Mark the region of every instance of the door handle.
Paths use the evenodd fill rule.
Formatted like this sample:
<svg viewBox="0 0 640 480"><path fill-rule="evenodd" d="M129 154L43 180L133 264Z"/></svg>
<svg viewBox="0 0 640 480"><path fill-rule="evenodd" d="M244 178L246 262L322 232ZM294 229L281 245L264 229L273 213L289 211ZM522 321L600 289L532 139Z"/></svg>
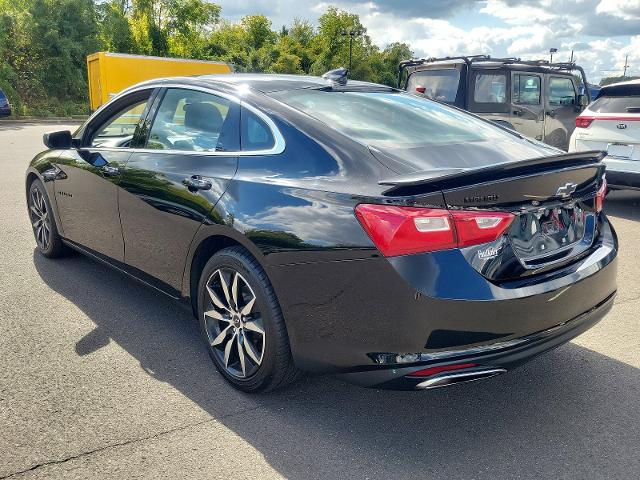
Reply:
<svg viewBox="0 0 640 480"><path fill-rule="evenodd" d="M551 117L555 117L556 113L556 111L554 110L550 110L545 112L547 116Z"/></svg>
<svg viewBox="0 0 640 480"><path fill-rule="evenodd" d="M519 110L514 110L513 113L513 115L517 116L521 116L522 114L523 113Z"/></svg>
<svg viewBox="0 0 640 480"><path fill-rule="evenodd" d="M210 190L212 187L212 182L208 179L202 177L198 175L193 175L193 176L185 178L182 183L189 188L189 190L195 191L196 190Z"/></svg>
<svg viewBox="0 0 640 480"><path fill-rule="evenodd" d="M108 165L105 165L100 168L100 170L104 176L109 177L115 176L119 174L120 172L118 167L116 167Z"/></svg>

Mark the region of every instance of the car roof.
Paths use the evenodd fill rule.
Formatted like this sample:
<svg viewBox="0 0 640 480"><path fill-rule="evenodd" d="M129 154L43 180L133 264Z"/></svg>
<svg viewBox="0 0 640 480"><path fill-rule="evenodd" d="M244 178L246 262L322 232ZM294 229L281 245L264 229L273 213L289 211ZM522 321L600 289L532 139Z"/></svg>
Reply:
<svg viewBox="0 0 640 480"><path fill-rule="evenodd" d="M157 78L138 83L121 92L125 93L142 88L156 88L168 85L179 85L204 86L221 90L226 90L230 93L234 93L240 88L247 88L255 92L266 94L282 91L304 89L322 88L333 85L331 81L317 76L274 74L232 74L223 74L201 75ZM355 89L360 90L373 89L371 90L391 89L391 87L375 83L352 80L348 80L347 85L339 86L341 90Z"/></svg>
<svg viewBox="0 0 640 480"><path fill-rule="evenodd" d="M571 76L571 72L541 66L518 63L509 63L487 60L474 62L469 66L473 70L483 70L506 69L510 70L540 73L544 73L556 75ZM447 61L437 62L416 66L412 73L428 70L435 70L445 68L453 68L465 63L461 60L455 60L453 61Z"/></svg>
<svg viewBox="0 0 640 480"><path fill-rule="evenodd" d="M318 76L295 75L279 74L233 74L200 75L195 77L207 83L222 84L234 86L246 85L250 89L265 93L280 91L310 88L319 88L331 85L330 81ZM381 85L375 83L352 80L348 80L347 86L359 87L360 88L366 87L379 88Z"/></svg>
<svg viewBox="0 0 640 480"><path fill-rule="evenodd" d="M622 82L619 82L607 85L602 87L603 88L607 88L619 86L633 85L640 86L640 79L633 79L635 80L630 80Z"/></svg>

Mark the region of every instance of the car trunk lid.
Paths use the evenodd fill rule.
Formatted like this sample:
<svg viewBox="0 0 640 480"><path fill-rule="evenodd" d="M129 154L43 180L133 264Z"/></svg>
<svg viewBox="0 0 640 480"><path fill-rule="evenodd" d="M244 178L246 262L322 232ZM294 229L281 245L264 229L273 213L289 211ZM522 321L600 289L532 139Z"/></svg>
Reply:
<svg viewBox="0 0 640 480"><path fill-rule="evenodd" d="M577 154L565 154L474 169L454 168L412 173L381 181L381 184L390 186L385 196L413 196L417 205L432 192L440 191L449 210L474 210L507 211L514 214L515 218L505 236L493 242L463 249L463 253L480 273L493 280L504 280L530 275L565 265L588 251L597 235L598 217L595 207L595 198L602 181L604 167L601 163L603 152L584 152Z"/></svg>

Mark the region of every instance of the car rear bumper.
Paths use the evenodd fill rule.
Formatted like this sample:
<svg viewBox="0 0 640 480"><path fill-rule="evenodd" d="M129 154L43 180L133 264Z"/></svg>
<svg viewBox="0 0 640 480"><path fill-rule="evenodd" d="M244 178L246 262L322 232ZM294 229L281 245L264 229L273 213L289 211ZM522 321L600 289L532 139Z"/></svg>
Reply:
<svg viewBox="0 0 640 480"><path fill-rule="evenodd" d="M0 107L0 117L6 117L11 115L11 107L9 106L5 107Z"/></svg>
<svg viewBox="0 0 640 480"><path fill-rule="evenodd" d="M599 239L587 256L559 270L517 282L497 284L482 277L464 258L453 251L442 255L422 254L385 258L375 253L368 259L330 261L272 266L268 273L280 302L287 324L291 348L296 364L304 370L345 374L344 378L370 385L379 385L403 376L393 372L411 372L437 362L451 362L451 355L482 351L481 356L502 352L504 365L509 366L570 339L572 335L556 332L582 332L575 325L590 326L608 310L607 303L616 292L616 272L617 238L611 226L605 220ZM542 332L555 333L533 343L531 336Z"/></svg>
<svg viewBox="0 0 640 480"><path fill-rule="evenodd" d="M347 381L369 387L405 390L421 389L428 379L433 381L451 374L451 371L427 377L417 377L407 376L412 373L430 367L464 364L471 364L477 366L464 369L464 373L482 372L503 373L520 365L538 355L560 346L586 331L600 321L612 309L615 293L613 293L601 303L580 315L564 323L543 331L512 340L455 351L443 351L423 356L427 360L420 365L412 365L407 367L379 368L343 374L338 376ZM461 381L469 381L465 377ZM457 370L458 374L463 370Z"/></svg>
<svg viewBox="0 0 640 480"><path fill-rule="evenodd" d="M606 165L606 173L608 185L612 188L631 189L640 189L640 160L628 160L609 157L605 157L603 161Z"/></svg>

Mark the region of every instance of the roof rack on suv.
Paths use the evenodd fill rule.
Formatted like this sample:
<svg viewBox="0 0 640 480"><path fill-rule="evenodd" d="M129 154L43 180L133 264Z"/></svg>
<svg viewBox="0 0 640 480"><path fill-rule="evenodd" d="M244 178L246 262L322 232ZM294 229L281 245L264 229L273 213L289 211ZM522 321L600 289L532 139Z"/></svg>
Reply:
<svg viewBox="0 0 640 480"><path fill-rule="evenodd" d="M480 62L488 62L506 65L514 65L512 64L540 67L547 68L551 70L571 72L575 70L580 72L584 86L588 84L585 73L582 67L573 62L550 62L544 59L534 60L524 60L520 58L512 57L504 58L492 57L489 55L472 55L470 56L454 56L437 58L435 57L419 59L411 59L400 62L398 73L398 88L402 88L402 76L404 71L409 68L426 64L439 62L460 60L468 65ZM586 92L587 96L589 96L588 90Z"/></svg>

